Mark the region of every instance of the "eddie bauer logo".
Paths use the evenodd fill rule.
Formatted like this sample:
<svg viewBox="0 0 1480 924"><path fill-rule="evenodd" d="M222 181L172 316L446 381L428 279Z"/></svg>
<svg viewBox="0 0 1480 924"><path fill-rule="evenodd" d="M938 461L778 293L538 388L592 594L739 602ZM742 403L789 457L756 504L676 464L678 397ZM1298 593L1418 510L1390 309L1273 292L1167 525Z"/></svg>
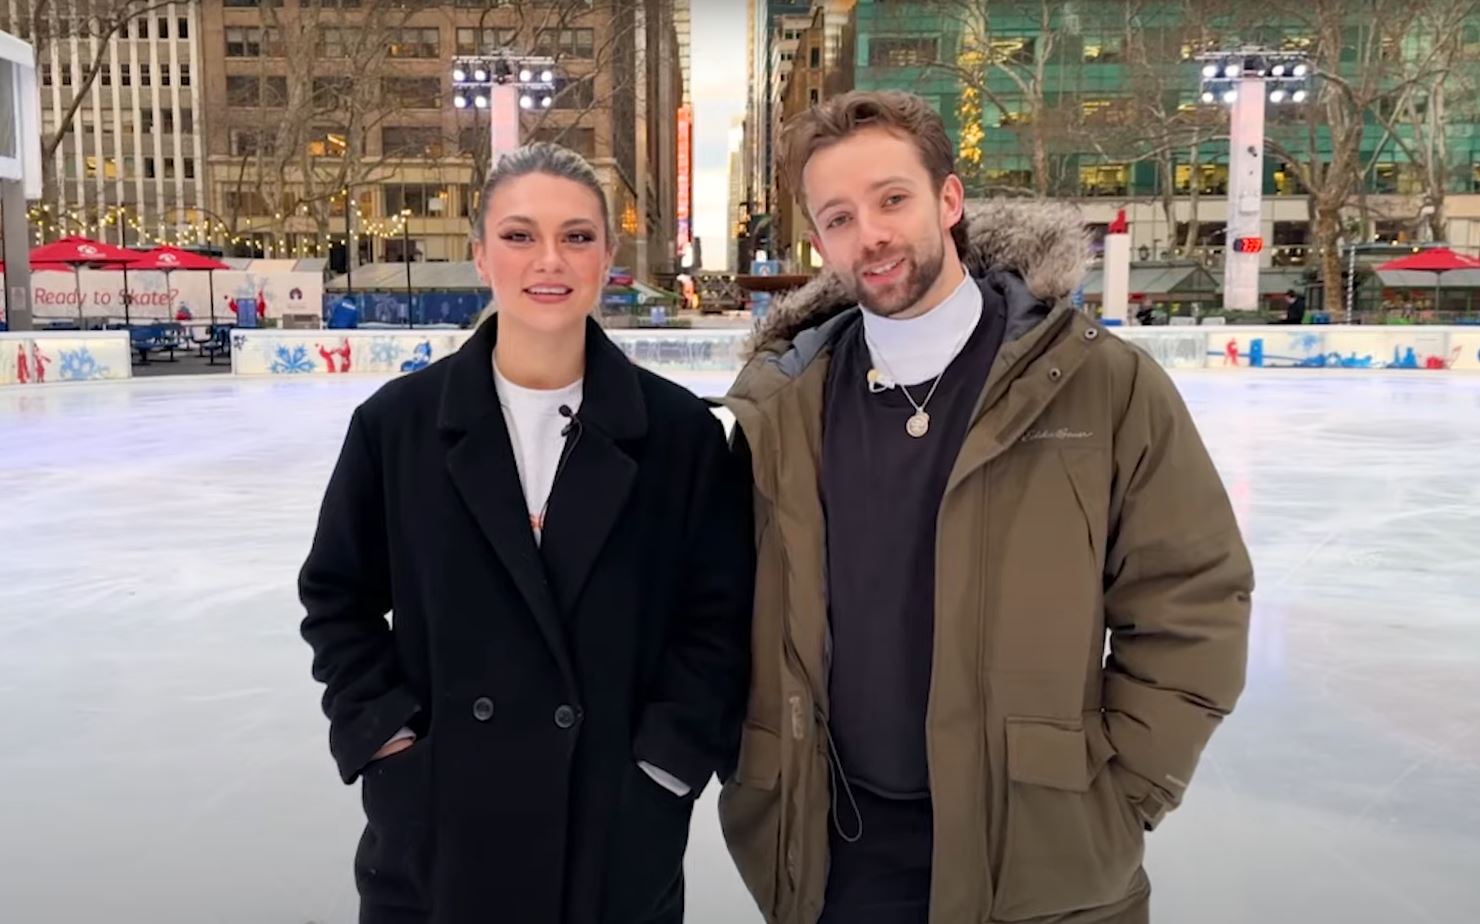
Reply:
<svg viewBox="0 0 1480 924"><path fill-rule="evenodd" d="M1024 434L1020 442L1026 443L1044 440L1073 440L1086 439L1093 435L1092 432L1071 430L1062 427L1055 430L1041 429L1031 430Z"/></svg>

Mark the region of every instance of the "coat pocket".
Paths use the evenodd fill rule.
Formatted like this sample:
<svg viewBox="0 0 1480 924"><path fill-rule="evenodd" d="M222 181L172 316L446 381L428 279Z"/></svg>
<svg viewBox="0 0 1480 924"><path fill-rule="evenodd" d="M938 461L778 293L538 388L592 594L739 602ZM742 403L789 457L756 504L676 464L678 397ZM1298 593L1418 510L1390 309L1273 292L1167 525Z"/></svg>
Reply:
<svg viewBox="0 0 1480 924"><path fill-rule="evenodd" d="M781 741L778 733L748 722L744 728L738 767L733 779L725 783L719 798L721 826L732 858L746 886L767 920L773 920L778 900L778 886L782 872L782 799L779 789Z"/></svg>
<svg viewBox="0 0 1480 924"><path fill-rule="evenodd" d="M1039 718L1008 718L1006 731L1008 766L1007 817L1001 868L991 920L1020 921L1110 905L1131 892L1144 855L1143 835L1127 799L1119 792L1106 768L1114 753L1099 726L1088 732L1082 722Z"/></svg>
<svg viewBox="0 0 1480 924"><path fill-rule="evenodd" d="M359 891L365 903L423 911L430 911L431 828L430 765L432 741L423 738L404 751L372 762L362 773L362 801L367 821L355 858L355 876Z"/></svg>

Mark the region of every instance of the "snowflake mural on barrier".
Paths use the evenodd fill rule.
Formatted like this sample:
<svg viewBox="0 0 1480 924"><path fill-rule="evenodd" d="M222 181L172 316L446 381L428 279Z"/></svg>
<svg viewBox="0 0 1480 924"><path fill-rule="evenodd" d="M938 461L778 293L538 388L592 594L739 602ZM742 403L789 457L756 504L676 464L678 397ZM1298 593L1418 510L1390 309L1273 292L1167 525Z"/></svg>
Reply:
<svg viewBox="0 0 1480 924"><path fill-rule="evenodd" d="M109 368L100 365L89 349L85 346L75 350L60 350L61 361L59 369L60 378L64 380L81 381L92 380L106 377L109 373Z"/></svg>
<svg viewBox="0 0 1480 924"><path fill-rule="evenodd" d="M282 345L275 347L274 356L269 368L273 374L307 374L315 371L315 364L310 356L306 345L300 345L290 348Z"/></svg>
<svg viewBox="0 0 1480 924"><path fill-rule="evenodd" d="M388 371L393 370L404 352L404 348L396 338L388 337L376 337L371 340L369 346L369 357L368 364L371 369L377 371Z"/></svg>

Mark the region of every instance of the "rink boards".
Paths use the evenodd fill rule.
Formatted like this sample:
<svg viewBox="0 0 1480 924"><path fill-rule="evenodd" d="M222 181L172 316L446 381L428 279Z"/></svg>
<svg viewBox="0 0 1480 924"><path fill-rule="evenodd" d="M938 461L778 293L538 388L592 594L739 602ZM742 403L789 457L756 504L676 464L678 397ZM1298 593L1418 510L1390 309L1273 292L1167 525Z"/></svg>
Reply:
<svg viewBox="0 0 1480 924"><path fill-rule="evenodd" d="M1480 326L1332 326L1311 326L1110 328L1116 335L1136 343L1166 368L1305 368L1447 370L1480 371ZM390 375L416 371L458 350L472 332L454 329L262 330L235 330L232 335L232 373L243 377L359 374ZM130 378L131 370L128 335L125 331L0 333L0 385L26 385ZM635 362L659 372L733 372L742 365L748 329L620 330L607 333Z"/></svg>
<svg viewBox="0 0 1480 924"><path fill-rule="evenodd" d="M1110 328L1114 333L1141 346L1167 368L1332 368L1355 369L1480 370L1480 327L1417 326L1367 327L1358 326L1200 327ZM235 333L232 370L240 376L411 372L454 351L470 336L470 331L296 331L262 330ZM636 362L659 371L735 371L742 365L748 329L684 329L680 330L612 330L607 333Z"/></svg>
<svg viewBox="0 0 1480 924"><path fill-rule="evenodd" d="M0 332L0 386L42 384L63 381L121 380L131 378L131 355L128 331L79 332L75 331L45 331L20 333Z"/></svg>

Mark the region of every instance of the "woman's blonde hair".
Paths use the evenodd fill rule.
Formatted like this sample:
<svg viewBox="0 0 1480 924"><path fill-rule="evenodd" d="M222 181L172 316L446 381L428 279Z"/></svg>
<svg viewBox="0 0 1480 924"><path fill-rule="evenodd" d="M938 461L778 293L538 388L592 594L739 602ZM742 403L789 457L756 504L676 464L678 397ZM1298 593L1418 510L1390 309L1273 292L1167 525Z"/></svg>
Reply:
<svg viewBox="0 0 1480 924"><path fill-rule="evenodd" d="M585 187L594 194L598 201L602 217L603 230L608 248L615 245L615 233L605 192L595 171L581 155L563 146L546 142L535 142L516 149L501 156L482 188L471 232L473 241L480 244L483 239L488 209L494 193L500 184L512 179L533 174L542 174L570 180Z"/></svg>

